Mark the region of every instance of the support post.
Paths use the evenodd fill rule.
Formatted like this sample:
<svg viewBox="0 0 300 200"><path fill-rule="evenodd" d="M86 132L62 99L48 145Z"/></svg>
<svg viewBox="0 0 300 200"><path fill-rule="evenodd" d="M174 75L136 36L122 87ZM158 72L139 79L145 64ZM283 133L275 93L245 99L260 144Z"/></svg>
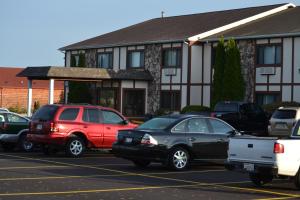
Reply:
<svg viewBox="0 0 300 200"><path fill-rule="evenodd" d="M31 114L32 102L32 80L28 79L28 87L27 102L27 116L30 117L31 117L32 113Z"/></svg>
<svg viewBox="0 0 300 200"><path fill-rule="evenodd" d="M48 102L49 104L53 104L54 102L54 79L50 79L49 82L49 93Z"/></svg>
<svg viewBox="0 0 300 200"><path fill-rule="evenodd" d="M69 88L69 81L64 81L64 104L68 104L68 100Z"/></svg>

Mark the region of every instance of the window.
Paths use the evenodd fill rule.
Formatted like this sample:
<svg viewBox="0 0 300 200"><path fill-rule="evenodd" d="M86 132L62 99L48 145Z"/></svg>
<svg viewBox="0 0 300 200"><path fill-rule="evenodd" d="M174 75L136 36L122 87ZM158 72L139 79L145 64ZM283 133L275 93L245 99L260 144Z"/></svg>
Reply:
<svg viewBox="0 0 300 200"><path fill-rule="evenodd" d="M0 123L3 122L5 122L5 119L4 114L0 114Z"/></svg>
<svg viewBox="0 0 300 200"><path fill-rule="evenodd" d="M280 100L280 98L279 100L280 96L279 93L268 94L260 93L256 93L256 103L259 105L263 105L272 103L277 102L281 101Z"/></svg>
<svg viewBox="0 0 300 200"><path fill-rule="evenodd" d="M294 119L296 116L296 110L279 110L281 109L277 110L273 113L272 118L279 119Z"/></svg>
<svg viewBox="0 0 300 200"><path fill-rule="evenodd" d="M266 46L258 46L257 48L256 61L258 65L275 65L280 64L282 63L281 52L282 50L280 45L268 45Z"/></svg>
<svg viewBox="0 0 300 200"><path fill-rule="evenodd" d="M102 68L109 69L107 68L112 68L113 62L113 57L111 52L109 53L101 53L97 54L97 67Z"/></svg>
<svg viewBox="0 0 300 200"><path fill-rule="evenodd" d="M145 90L143 89L124 89L123 96L123 112L125 116L131 116L129 117L136 116L143 116L145 113Z"/></svg>
<svg viewBox="0 0 300 200"><path fill-rule="evenodd" d="M187 120L186 120L182 122L181 122L175 126L172 130L172 132L179 133L181 133L186 132Z"/></svg>
<svg viewBox="0 0 300 200"><path fill-rule="evenodd" d="M173 118L163 117L157 117L159 118L154 118L140 125L137 129L144 130L142 129L157 130L163 130L165 129L174 123L177 119Z"/></svg>
<svg viewBox="0 0 300 200"><path fill-rule="evenodd" d="M98 109L89 108L85 108L84 110L83 117L83 121L88 122L94 123L98 123L100 122L99 111Z"/></svg>
<svg viewBox="0 0 300 200"><path fill-rule="evenodd" d="M201 118L194 118L189 120L188 121L187 128L187 132L192 133L209 133L209 130L205 119Z"/></svg>
<svg viewBox="0 0 300 200"><path fill-rule="evenodd" d="M33 120L39 120L48 121L54 118L54 116L56 112L59 107L54 105L48 105L44 106L37 110L32 117Z"/></svg>
<svg viewBox="0 0 300 200"><path fill-rule="evenodd" d="M144 65L144 52L142 51L129 51L128 54L127 58L128 62L127 61L127 66L133 68L143 67Z"/></svg>
<svg viewBox="0 0 300 200"><path fill-rule="evenodd" d="M7 116L8 122L17 123L25 123L28 121L26 119L13 114L7 114Z"/></svg>
<svg viewBox="0 0 300 200"><path fill-rule="evenodd" d="M181 49L165 49L164 51L163 49L163 54L162 63L163 67L180 67L181 65Z"/></svg>
<svg viewBox="0 0 300 200"><path fill-rule="evenodd" d="M64 109L64 110L61 114L59 118L59 120L66 120L71 121L76 119L79 112L79 108L66 108L68 109Z"/></svg>
<svg viewBox="0 0 300 200"><path fill-rule="evenodd" d="M213 129L213 132L219 134L226 134L233 130L231 127L224 123L219 120L215 119L209 119L211 125Z"/></svg>
<svg viewBox="0 0 300 200"><path fill-rule="evenodd" d="M181 106L180 91L161 91L161 108L164 109L172 111L179 111Z"/></svg>
<svg viewBox="0 0 300 200"><path fill-rule="evenodd" d="M124 120L124 119L120 117L117 113L111 111L103 110L102 111L103 123L106 124L121 124Z"/></svg>

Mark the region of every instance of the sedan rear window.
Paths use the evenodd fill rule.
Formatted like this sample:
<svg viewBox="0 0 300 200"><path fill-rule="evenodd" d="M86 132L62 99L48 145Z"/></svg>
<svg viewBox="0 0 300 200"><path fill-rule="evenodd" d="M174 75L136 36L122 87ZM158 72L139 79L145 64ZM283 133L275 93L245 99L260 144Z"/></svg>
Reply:
<svg viewBox="0 0 300 200"><path fill-rule="evenodd" d="M272 118L279 119L291 119L295 118L296 114L296 111L294 110L276 110L272 116Z"/></svg>
<svg viewBox="0 0 300 200"><path fill-rule="evenodd" d="M153 119L152 119L139 126L137 129L141 129L156 130L163 130L165 129L177 120L178 119L172 118L155 118Z"/></svg>
<svg viewBox="0 0 300 200"><path fill-rule="evenodd" d="M44 106L37 110L32 117L33 120L39 120L48 121L54 118L54 116L58 108L58 106L51 105L48 105Z"/></svg>

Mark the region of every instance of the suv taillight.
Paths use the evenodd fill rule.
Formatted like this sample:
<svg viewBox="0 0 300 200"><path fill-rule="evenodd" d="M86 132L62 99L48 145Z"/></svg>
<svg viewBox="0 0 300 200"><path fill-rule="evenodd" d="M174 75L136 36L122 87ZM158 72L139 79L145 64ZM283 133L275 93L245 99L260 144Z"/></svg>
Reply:
<svg viewBox="0 0 300 200"><path fill-rule="evenodd" d="M284 153L284 145L279 143L275 143L274 146L274 152L275 154Z"/></svg>
<svg viewBox="0 0 300 200"><path fill-rule="evenodd" d="M141 144L156 145L158 144L157 140L154 139L151 135L147 134L145 134L142 139L141 142Z"/></svg>
<svg viewBox="0 0 300 200"><path fill-rule="evenodd" d="M50 124L50 131L53 132L59 132L59 128L58 128L56 123L52 122Z"/></svg>

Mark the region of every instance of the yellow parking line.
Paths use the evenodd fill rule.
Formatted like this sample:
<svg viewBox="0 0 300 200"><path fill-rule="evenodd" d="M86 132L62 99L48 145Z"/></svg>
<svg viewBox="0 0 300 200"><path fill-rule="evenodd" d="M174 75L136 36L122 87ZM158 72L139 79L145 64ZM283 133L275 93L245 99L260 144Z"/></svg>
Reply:
<svg viewBox="0 0 300 200"><path fill-rule="evenodd" d="M107 171L119 173L123 174L134 175L143 177L159 179L163 180L174 181L191 184L201 185L202 183L194 181L183 180L181 179L169 178L151 175L144 174L138 173L132 173L119 170L110 169L85 165L72 164L54 161L45 160L36 158L34 158L19 156L3 154L0 154L1 155L9 156L11 157L22 158L30 160L42 161L45 162L71 166L81 167L93 169L97 169ZM295 195L286 193L277 192L266 190L260 189L246 188L222 185L222 183L218 183L220 184L207 184L205 185L217 186L229 189L241 190L244 191L257 192L261 193L277 195L291 197L300 197L299 195Z"/></svg>
<svg viewBox="0 0 300 200"><path fill-rule="evenodd" d="M257 200L283 200L296 198L298 197L276 197L274 198L264 198L254 199Z"/></svg>
<svg viewBox="0 0 300 200"><path fill-rule="evenodd" d="M50 165L43 165L41 166L32 166L16 167L0 167L0 170L4 170L17 169L35 169L50 168L66 168L71 166L66 166Z"/></svg>

